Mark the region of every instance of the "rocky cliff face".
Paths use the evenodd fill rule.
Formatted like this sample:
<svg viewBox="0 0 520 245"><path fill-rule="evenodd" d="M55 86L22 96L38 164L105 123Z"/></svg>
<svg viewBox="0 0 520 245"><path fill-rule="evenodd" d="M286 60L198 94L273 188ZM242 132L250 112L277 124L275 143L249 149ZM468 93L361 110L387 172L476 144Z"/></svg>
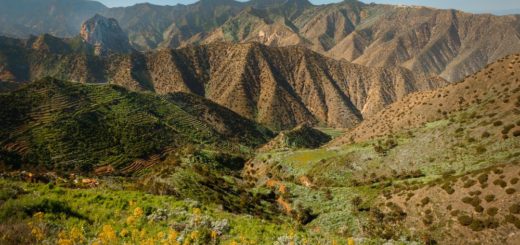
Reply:
<svg viewBox="0 0 520 245"><path fill-rule="evenodd" d="M112 18L107 18L97 14L96 15L82 24L80 35L84 41L92 45L96 48L96 54L100 55L104 55L109 52L128 53L132 51L128 38L124 31L121 28L116 20Z"/></svg>
<svg viewBox="0 0 520 245"><path fill-rule="evenodd" d="M441 79L414 75L411 71L403 68L373 68L331 59L301 47L294 46L282 48L264 46L256 43L242 44L217 43L174 50L168 49L144 54L134 53L130 55L116 54L105 56L93 56L75 52L55 54L48 51L36 50L31 46L24 46L20 43L0 49L0 54L3 58L4 73L9 72L18 81L29 81L48 76L82 82L114 83L135 90L148 90L163 94L175 92L185 92L199 95L207 98L236 112L245 117L267 125L274 129L288 129L303 123L319 124L335 127L351 127L393 102L412 92L428 90L445 85L447 82ZM2 53L3 50L17 50L18 56L11 53Z"/></svg>

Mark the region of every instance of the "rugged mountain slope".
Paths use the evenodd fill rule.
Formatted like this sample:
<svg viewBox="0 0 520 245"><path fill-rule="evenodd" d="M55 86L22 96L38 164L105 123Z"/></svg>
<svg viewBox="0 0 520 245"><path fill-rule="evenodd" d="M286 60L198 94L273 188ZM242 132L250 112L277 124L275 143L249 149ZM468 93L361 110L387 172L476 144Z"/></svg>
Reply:
<svg viewBox="0 0 520 245"><path fill-rule="evenodd" d="M187 92L203 96L244 116L276 129L288 129L302 123L316 123L336 127L350 127L356 124L365 116L369 116L391 103L412 92L433 89L447 84L443 79L418 77L404 68L370 68L345 62L330 59L301 47L274 48L253 43L236 45L219 43L175 50L163 50L144 54L118 55L99 57L87 54L78 56L75 52L59 55L27 47L22 41L13 42L0 49L2 60L1 65L4 69L4 80L28 81L47 76L52 76L63 79L84 82L107 82L121 85L136 90L151 90L161 94L173 92Z"/></svg>
<svg viewBox="0 0 520 245"><path fill-rule="evenodd" d="M209 1L205 0L188 5L164 6L141 4L124 8L85 7L79 8L85 1L75 0L66 5L61 1L41 0L6 1L0 2L0 9L6 9L3 33L18 36L46 33L71 36L80 32L80 23L99 12L105 16L117 19L128 34L132 44L138 51L169 47L176 48L194 44L222 41L243 42L256 41L273 46L300 44L331 57L369 66L401 66L428 76L439 75L452 82L458 81L465 76L476 72L488 64L508 54L520 52L520 16L497 16L481 14L471 14L453 10L440 10L431 8L368 4L353 0L344 1L340 3L316 6L305 0L288 0L282 1L260 0L241 2L230 0ZM65 23L77 24L73 33L56 30L65 28L63 13L78 13ZM44 15L31 13L28 7L35 2L50 11ZM10 18L9 8L19 16L30 16L25 19ZM33 22L49 24L41 26ZM24 27L18 27L15 23L21 23ZM92 5L96 2L86 2Z"/></svg>
<svg viewBox="0 0 520 245"><path fill-rule="evenodd" d="M46 79L30 84L17 91L0 96L2 106L0 110L1 120L0 142L2 159L6 165L16 166L23 163L26 168L32 165L67 171L97 172L114 171L121 173L131 173L152 164L159 162L162 154L179 150L190 145L204 145L207 149L217 148L222 152L239 153L239 146L254 147L266 142L272 133L268 130L227 110L205 101L192 99L186 101L181 97L177 96L176 102L151 94L130 92L123 88L112 85L84 85L51 79ZM219 130L214 130L212 120L219 117L229 117L227 124L220 124ZM200 117L199 113L192 112L201 109L207 111L208 116L220 113L218 117ZM181 109L176 103L183 104Z"/></svg>
<svg viewBox="0 0 520 245"><path fill-rule="evenodd" d="M453 10L441 10L419 7L402 7L386 5L366 5L356 1L346 1L342 3L320 6L312 6L304 2L294 2L300 10L290 14L286 12L268 8L264 9L262 16L268 16L272 21L267 21L247 9L224 24L208 40L225 40L237 42L255 40L269 45L282 46L293 44L301 44L332 57L370 66L403 66L415 72L431 75L440 75L450 81L456 81L479 70L489 63L508 54L520 52L520 18L516 16L475 15Z"/></svg>
<svg viewBox="0 0 520 245"><path fill-rule="evenodd" d="M81 28L80 35L85 42L95 47L95 53L99 55L104 55L109 52L128 53L133 52L127 36L120 27L118 21L112 18L106 18L97 14L96 15L83 23Z"/></svg>
<svg viewBox="0 0 520 245"><path fill-rule="evenodd" d="M26 37L30 35L39 35L47 33L61 37L71 37L75 36L79 33L81 24L96 13L107 9L104 5L96 1L82 0L0 0L0 29L3 34L16 37Z"/></svg>
<svg viewBox="0 0 520 245"><path fill-rule="evenodd" d="M468 77L462 82L444 87L434 91L415 93L395 103L367 119L343 137L335 140L335 144L345 143L351 140L357 141L385 135L390 133L418 127L432 121L440 120L460 111L467 111L468 120L475 121L471 124L479 123L488 124L497 124L494 130L487 133L500 135L502 127L513 125L504 135L508 136L509 131L513 129L520 112L520 54L508 56L488 66L480 72ZM476 134L484 132L473 132Z"/></svg>
<svg viewBox="0 0 520 245"><path fill-rule="evenodd" d="M520 52L520 41L519 36L520 16L508 16L500 17L489 15L475 15L452 10L440 10L425 8L385 6L370 6L363 9L361 13L367 13L366 20L360 15L361 21L354 31L338 43L328 53L332 56L338 58L345 58L356 63L372 66L400 65L413 71L440 75L450 81L457 81L468 75L475 73L486 65L508 54ZM350 50L344 50L348 47L354 47Z"/></svg>
<svg viewBox="0 0 520 245"><path fill-rule="evenodd" d="M165 95L165 99L172 102L201 121L205 122L220 134L236 142L248 142L248 144L257 146L260 145L274 137L273 133L267 129L251 122L251 121L240 116L234 112L211 101L199 96L192 94L179 92Z"/></svg>
<svg viewBox="0 0 520 245"><path fill-rule="evenodd" d="M102 77L102 71L97 64L100 59L94 56L94 47L84 42L81 38L65 39L59 39L49 35L43 35L36 37L32 37L26 40L22 40L3 37L0 37L0 59L2 64L0 66L0 81L10 81L25 82L37 80L46 76L61 77L64 76L59 74L67 74L68 80L83 82L90 81L96 81L95 77L99 78Z"/></svg>
<svg viewBox="0 0 520 245"><path fill-rule="evenodd" d="M125 8L116 8L104 10L103 15L117 19L121 24L123 28L129 35L132 43L140 50L147 50L159 47L179 47L188 44L196 43L202 39L206 33L222 24L232 16L236 15L243 7L245 4L232 0L203 0L193 4L187 5L165 6L160 6L149 4L139 4Z"/></svg>

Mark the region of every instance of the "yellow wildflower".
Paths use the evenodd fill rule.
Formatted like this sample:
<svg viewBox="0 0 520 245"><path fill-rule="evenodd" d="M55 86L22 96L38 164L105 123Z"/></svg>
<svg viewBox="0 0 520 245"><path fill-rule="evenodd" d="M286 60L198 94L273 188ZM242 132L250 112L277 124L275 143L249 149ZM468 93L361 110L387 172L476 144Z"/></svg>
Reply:
<svg viewBox="0 0 520 245"><path fill-rule="evenodd" d="M83 233L84 232L80 229L79 228L73 227L70 232L70 238L74 241L78 243L82 243L85 239Z"/></svg>
<svg viewBox="0 0 520 245"><path fill-rule="evenodd" d="M140 218L144 213L142 209L140 207L136 207L134 210L133 214L136 218Z"/></svg>
<svg viewBox="0 0 520 245"><path fill-rule="evenodd" d="M212 230L211 233L211 238L212 240L216 240L218 236L218 233L214 230Z"/></svg>
<svg viewBox="0 0 520 245"><path fill-rule="evenodd" d="M122 229L119 234L120 234L121 237L126 237L129 233L130 232L126 229Z"/></svg>
<svg viewBox="0 0 520 245"><path fill-rule="evenodd" d="M37 239L35 240L42 241L45 237L42 229L38 227L33 227L31 231L32 235Z"/></svg>
<svg viewBox="0 0 520 245"><path fill-rule="evenodd" d="M190 235L190 238L193 240L197 240L199 237L199 232L197 231L192 231Z"/></svg>
<svg viewBox="0 0 520 245"><path fill-rule="evenodd" d="M133 216L129 216L128 218L127 216L126 222L129 226L130 224L130 226L135 224L136 218Z"/></svg>
<svg viewBox="0 0 520 245"><path fill-rule="evenodd" d="M141 245L155 245L155 240L153 238L149 238L145 240L140 242Z"/></svg>
<svg viewBox="0 0 520 245"><path fill-rule="evenodd" d="M100 234L99 235L99 239L105 244L112 244L116 239L116 234L112 226L108 225L104 225Z"/></svg>
<svg viewBox="0 0 520 245"><path fill-rule="evenodd" d="M183 245L189 245L191 242L189 238L186 238L183 243Z"/></svg>
<svg viewBox="0 0 520 245"><path fill-rule="evenodd" d="M349 237L347 241L347 245L355 245L355 242L353 238L351 237Z"/></svg>
<svg viewBox="0 0 520 245"><path fill-rule="evenodd" d="M167 244L172 245L178 245L179 243L177 241L178 234L177 231L174 230L170 228L168 233Z"/></svg>
<svg viewBox="0 0 520 245"><path fill-rule="evenodd" d="M74 245L74 244L73 240L69 239L62 239L60 238L57 243L59 245Z"/></svg>
<svg viewBox="0 0 520 245"><path fill-rule="evenodd" d="M200 208L194 208L192 212L193 212L194 215L200 215L202 213Z"/></svg>
<svg viewBox="0 0 520 245"><path fill-rule="evenodd" d="M42 212L38 212L34 214L33 213L33 217L38 220L42 220L44 217L44 213Z"/></svg>

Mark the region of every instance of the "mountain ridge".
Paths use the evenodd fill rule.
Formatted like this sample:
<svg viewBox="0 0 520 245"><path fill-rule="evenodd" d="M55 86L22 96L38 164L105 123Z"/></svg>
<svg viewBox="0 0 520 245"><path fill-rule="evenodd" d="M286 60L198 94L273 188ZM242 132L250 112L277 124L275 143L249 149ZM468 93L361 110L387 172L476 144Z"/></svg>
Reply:
<svg viewBox="0 0 520 245"><path fill-rule="evenodd" d="M224 1L216 3L212 1L204 1L186 5L164 6L146 4L140 4L128 7L110 8L95 8L85 20L96 13L118 20L135 48L142 51L154 49L184 47L188 45L220 41L246 42L255 41L272 46L303 45L335 59L345 59L352 62L370 66L401 66L428 76L439 75L451 82L459 81L467 75L473 74L488 64L506 55L520 52L520 15L496 16L481 14L470 14L455 10L443 10L417 6L400 6L373 4L365 4L358 1L348 1L324 5L313 5L306 1L252 1L248 2ZM257 18L246 14L251 8L263 11L266 18ZM37 33L64 34L51 28L36 28ZM74 32L67 32L64 36L75 36ZM7 20L0 23L12 27ZM76 33L79 33L80 22L76 27ZM25 35L36 33L27 31Z"/></svg>
<svg viewBox="0 0 520 245"><path fill-rule="evenodd" d="M64 54L56 54L43 50L36 50L19 40L6 43L4 49L0 48L0 55L3 59L3 80L25 82L49 76L86 83L108 83L117 84L133 90L147 90L162 94L177 92L193 93L207 98L240 114L245 117L267 125L276 130L291 128L303 123L320 124L336 127L352 127L365 117L371 115L391 103L412 92L432 89L448 84L443 79L416 76L410 71L403 68L373 68L331 59L299 46L281 47L271 47L256 43L237 44L223 43L215 43L178 49L166 49L154 52L127 54L114 54L104 57L88 53L79 53L74 51ZM15 50L14 53L2 53L1 50ZM25 66L24 70L16 69Z"/></svg>

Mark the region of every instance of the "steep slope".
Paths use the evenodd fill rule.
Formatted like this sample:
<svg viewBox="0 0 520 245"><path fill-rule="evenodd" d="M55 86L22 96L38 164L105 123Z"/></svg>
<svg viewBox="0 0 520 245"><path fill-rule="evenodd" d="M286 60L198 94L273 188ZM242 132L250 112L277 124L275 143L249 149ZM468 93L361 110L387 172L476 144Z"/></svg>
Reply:
<svg viewBox="0 0 520 245"><path fill-rule="evenodd" d="M14 1L10 0L0 0L0 28L3 34L16 37L22 37L26 38L30 35L39 35L47 33L61 37L71 37L75 36L79 33L81 24L86 20L98 12L104 11L107 7L100 3L95 1L85 0L18 0Z"/></svg>
<svg viewBox="0 0 520 245"><path fill-rule="evenodd" d="M476 15L453 10L440 10L427 8L383 6L368 6L363 9L360 15L361 20L354 31L342 40L327 53L336 58L343 58L361 64L372 66L400 65L416 72L440 75L450 81L458 81L467 75L475 73L486 65L508 54L520 52L520 45L519 32L520 20L519 16L506 16L500 17L489 15ZM354 50L345 50L346 47L355 47ZM367 15L363 20L361 14ZM395 26L396 22L401 24Z"/></svg>
<svg viewBox="0 0 520 245"><path fill-rule="evenodd" d="M2 106L0 110L1 120L0 142L2 159L8 166L23 167L43 167L65 171L102 172L130 173L160 162L161 154L180 150L191 145L202 145L208 149L217 149L221 152L240 153L239 146L252 147L265 143L271 135L270 131L229 111L207 102L194 100L186 101L180 98L173 102L152 94L130 92L123 88L112 85L84 85L51 79L45 79L28 85L17 91L0 96ZM205 108L208 114L223 112L222 117L228 116L236 119L228 119L235 124L221 124L219 130L214 130L211 118L202 118L193 108ZM182 108L175 104L182 103Z"/></svg>
<svg viewBox="0 0 520 245"><path fill-rule="evenodd" d="M244 4L233 0L203 0L193 4L187 5L165 6L160 6L149 4L139 4L125 8L116 8L104 10L103 15L117 19L121 24L124 30L128 33L132 43L140 50L147 50L160 47L180 47L184 45L196 43L201 40L206 33L221 25L228 19L236 14L243 8Z"/></svg>
<svg viewBox="0 0 520 245"><path fill-rule="evenodd" d="M513 125L504 135L508 135L509 131L513 129L519 113L520 99L519 95L520 91L520 54L508 56L488 66L480 72L468 77L463 81L434 91L416 93L406 97L402 100L395 103L367 119L343 137L335 140L335 144L342 144L351 140L358 141L386 135L392 132L396 132L421 126L429 122L444 119L451 115L463 110L468 112L468 120L472 120L472 125L480 123L487 124L497 124L495 129L487 133L500 134L500 130L504 125Z"/></svg>
<svg viewBox="0 0 520 245"><path fill-rule="evenodd" d="M0 37L0 81L5 81L24 82L31 81L48 76L60 77L60 74L69 73L68 80L84 82L94 80L90 77L100 77L100 71L95 66L97 58L93 57L94 51L94 47L85 43L81 38L63 39L59 39L49 35L42 35L37 37L32 37L26 40L15 39L4 37ZM93 71L86 71L91 68Z"/></svg>
<svg viewBox="0 0 520 245"><path fill-rule="evenodd" d="M236 113L211 101L197 95L178 92L176 93L168 94L164 96L165 99L172 102L201 121L205 122L220 134L236 142L246 142L251 145L260 145L274 137L271 131L240 116Z"/></svg>
<svg viewBox="0 0 520 245"><path fill-rule="evenodd" d="M14 1L0 1L0 8L6 12L0 22L6 28L1 28L4 35L19 36L47 33L71 36L80 32L80 24L96 13L118 20L134 47L140 51L161 48L178 48L190 45L218 41L230 41L240 43L254 41L273 46L283 46L299 44L333 58L342 59L363 65L380 67L401 66L426 76L440 75L451 82L459 81L467 75L475 73L486 65L506 55L520 52L520 15L498 16L483 14L471 14L453 10L443 10L413 6L398 6L375 4L367 4L354 0L324 5L313 5L307 0L286 0L282 1L260 0L245 2L230 0L209 1L204 0L188 5L164 6L143 4L122 8L91 7L98 3L87 1L75 0L66 5L63 1L46 0L36 1L32 0ZM32 6L43 6L37 9L49 9L48 13L34 13ZM59 31L64 28L70 31Z"/></svg>
<svg viewBox="0 0 520 245"><path fill-rule="evenodd" d="M358 123L363 117L371 115L391 103L412 92L427 90L442 86L447 83L441 79L415 76L408 70L401 68L370 68L341 61L332 60L301 47L274 48L252 43L238 45L219 43L175 50L164 50L142 54L136 53L129 55L111 55L107 57L99 57L91 55L77 55L73 52L63 55L40 51L25 47L22 41L3 47L0 51L6 53L0 64L4 67L4 73L12 74L15 81L28 81L47 76L82 82L118 84L134 90L151 90L161 94L173 92L187 92L203 96L246 117L277 129L287 129L303 123L320 124L336 127L350 127Z"/></svg>
<svg viewBox="0 0 520 245"><path fill-rule="evenodd" d="M116 20L111 18L106 18L97 14L96 15L83 23L81 28L80 35L85 42L95 47L97 55L105 55L109 52L126 53L133 52L127 36L123 31Z"/></svg>

